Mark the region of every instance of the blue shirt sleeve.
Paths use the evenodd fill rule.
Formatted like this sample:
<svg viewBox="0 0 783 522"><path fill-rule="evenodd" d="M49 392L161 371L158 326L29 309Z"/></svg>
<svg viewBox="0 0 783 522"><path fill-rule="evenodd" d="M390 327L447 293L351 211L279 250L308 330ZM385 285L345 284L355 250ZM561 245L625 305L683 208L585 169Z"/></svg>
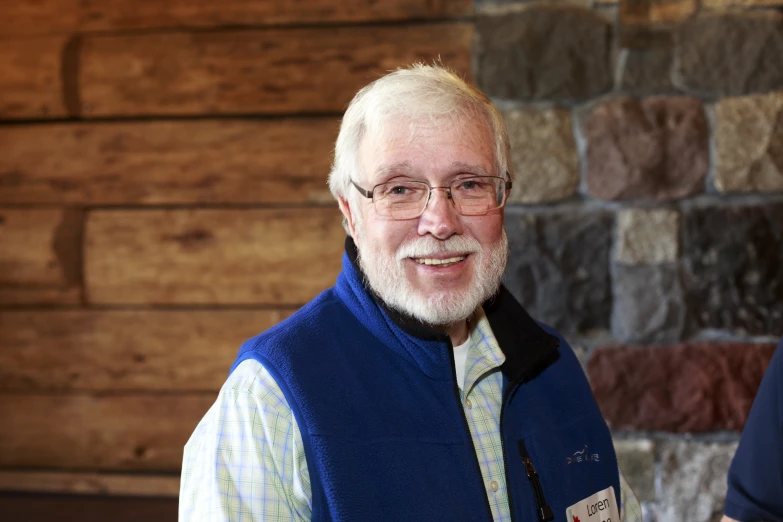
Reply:
<svg viewBox="0 0 783 522"><path fill-rule="evenodd" d="M762 380L740 439L739 446L731 464L728 476L728 489L725 510L726 515L741 522L768 521L783 522L783 341L781 341Z"/></svg>

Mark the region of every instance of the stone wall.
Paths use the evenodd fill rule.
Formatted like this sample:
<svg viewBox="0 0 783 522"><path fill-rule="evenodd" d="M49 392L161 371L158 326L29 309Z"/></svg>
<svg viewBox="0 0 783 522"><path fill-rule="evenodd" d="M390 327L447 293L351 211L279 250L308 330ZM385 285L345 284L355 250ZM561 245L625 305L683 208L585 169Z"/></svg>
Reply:
<svg viewBox="0 0 783 522"><path fill-rule="evenodd" d="M783 16L781 0L635 0L598 4L583 0L539 3L477 0L473 67L477 84L504 109L511 135L516 178L506 218L512 255L505 283L536 317L565 333L584 363L600 405L614 432L622 467L643 504L646 521L707 521L720 519L726 487L725 475L760 380L783 329Z"/></svg>

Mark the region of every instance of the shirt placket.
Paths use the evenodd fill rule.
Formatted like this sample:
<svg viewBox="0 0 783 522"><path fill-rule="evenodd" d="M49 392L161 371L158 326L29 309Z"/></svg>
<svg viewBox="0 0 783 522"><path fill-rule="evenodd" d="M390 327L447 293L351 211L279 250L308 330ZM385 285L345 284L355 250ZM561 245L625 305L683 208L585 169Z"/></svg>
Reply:
<svg viewBox="0 0 783 522"><path fill-rule="evenodd" d="M499 369L504 357L492 335L485 318L482 318L472 335L466 366L465 388L461 395L473 442L494 519L498 521L510 520L510 516L499 426L499 421L502 402L502 378Z"/></svg>

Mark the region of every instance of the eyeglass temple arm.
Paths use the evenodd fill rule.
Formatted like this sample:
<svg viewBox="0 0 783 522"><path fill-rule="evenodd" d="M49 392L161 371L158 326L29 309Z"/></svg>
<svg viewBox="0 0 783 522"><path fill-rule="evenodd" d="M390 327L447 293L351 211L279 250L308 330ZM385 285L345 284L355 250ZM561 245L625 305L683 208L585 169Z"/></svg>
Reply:
<svg viewBox="0 0 783 522"><path fill-rule="evenodd" d="M351 183L360 193L360 194L369 199L373 199L373 192L371 191L366 190L361 187L352 180L351 179Z"/></svg>

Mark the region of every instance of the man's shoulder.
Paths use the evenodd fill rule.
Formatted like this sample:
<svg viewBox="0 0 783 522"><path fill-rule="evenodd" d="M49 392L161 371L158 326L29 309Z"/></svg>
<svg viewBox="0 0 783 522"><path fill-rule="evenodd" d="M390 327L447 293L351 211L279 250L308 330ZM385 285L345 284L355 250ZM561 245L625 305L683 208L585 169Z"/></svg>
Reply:
<svg viewBox="0 0 783 522"><path fill-rule="evenodd" d="M225 402L232 403L244 403L248 401L264 405L263 409L273 411L288 416L290 415L290 408L281 389L273 376L263 364L255 359L249 358L236 365L236 366L223 385L220 392L220 399Z"/></svg>
<svg viewBox="0 0 783 522"><path fill-rule="evenodd" d="M568 362L572 369L578 368L581 372L583 371L575 352L573 350L566 338L557 329L547 324L540 321L535 321L538 326L546 333L554 337L558 340L558 354L559 356L556 362Z"/></svg>

